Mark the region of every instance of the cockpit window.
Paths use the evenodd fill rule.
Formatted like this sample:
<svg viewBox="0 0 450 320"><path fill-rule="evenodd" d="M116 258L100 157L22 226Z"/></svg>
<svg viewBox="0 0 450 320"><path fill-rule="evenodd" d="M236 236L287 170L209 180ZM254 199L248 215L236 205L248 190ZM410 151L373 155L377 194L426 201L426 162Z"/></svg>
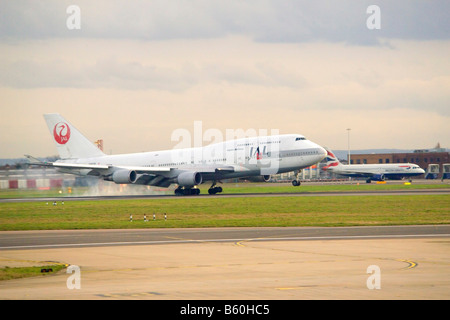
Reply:
<svg viewBox="0 0 450 320"><path fill-rule="evenodd" d="M304 137L298 137L297 136L296 141L302 140L306 140L306 138Z"/></svg>

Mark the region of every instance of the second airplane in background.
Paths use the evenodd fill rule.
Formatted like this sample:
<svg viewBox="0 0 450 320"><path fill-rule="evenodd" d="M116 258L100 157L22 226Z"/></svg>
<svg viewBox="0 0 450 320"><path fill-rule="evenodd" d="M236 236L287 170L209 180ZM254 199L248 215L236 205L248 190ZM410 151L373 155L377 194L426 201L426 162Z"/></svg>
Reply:
<svg viewBox="0 0 450 320"><path fill-rule="evenodd" d="M399 180L405 177L417 176L425 173L425 171L417 165L409 163L377 164L371 164L343 165L331 151L327 149L327 161L326 166L322 169L329 172L344 176L353 177L365 177L367 178L366 182L369 183L373 180L378 181L383 181L387 179Z"/></svg>

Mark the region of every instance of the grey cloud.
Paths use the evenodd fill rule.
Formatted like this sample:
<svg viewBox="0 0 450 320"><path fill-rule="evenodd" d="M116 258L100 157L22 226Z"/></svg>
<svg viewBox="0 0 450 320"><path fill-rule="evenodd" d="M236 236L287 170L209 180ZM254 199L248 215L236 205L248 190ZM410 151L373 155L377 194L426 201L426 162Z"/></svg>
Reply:
<svg viewBox="0 0 450 320"><path fill-rule="evenodd" d="M19 60L8 63L7 61L0 61L0 84L5 87L26 88L64 87L80 86L84 81L82 73L71 65L61 60L57 60L49 62L38 62L31 60Z"/></svg>
<svg viewBox="0 0 450 320"><path fill-rule="evenodd" d="M191 86L196 81L188 73L178 70L167 68L152 66L146 66L136 62L128 62L122 63L112 60L100 60L93 64L74 65L66 61L58 60L39 62L28 60L21 60L10 63L0 62L0 84L5 87L28 88L42 88L55 87L62 88L66 87L79 88L117 88L134 90L135 89L153 89L173 91L183 90Z"/></svg>
<svg viewBox="0 0 450 320"><path fill-rule="evenodd" d="M78 88L117 88L131 90L144 90L149 89L179 92L190 88L198 84L213 83L244 84L272 87L285 87L298 88L304 86L306 81L303 77L288 70L268 64L259 63L245 67L234 65L218 63L213 63L201 65L188 64L172 67L159 66L155 64L148 65L135 61L128 61L124 62L113 59L100 59L91 64L85 63L77 64L70 61L58 60L42 61L38 62L33 60L0 61L0 85L5 87L26 88L45 88L54 87L63 88L67 87Z"/></svg>
<svg viewBox="0 0 450 320"><path fill-rule="evenodd" d="M67 14L66 9L74 1L35 1L13 0L0 2L0 39L15 39L65 37L118 38L153 40L215 38L230 35L245 35L262 42L300 42L319 41L342 42L361 45L370 45L379 44L379 38L394 38L428 40L448 39L450 35L450 2L446 0L426 1L427 0L375 1L381 10L381 30L369 30L366 26L367 17L366 8L375 2L370 0L324 1L263 0L243 1L215 1L207 0L185 1L108 1L102 0L90 1L80 0L75 3L81 7L81 30L67 30L66 25Z"/></svg>

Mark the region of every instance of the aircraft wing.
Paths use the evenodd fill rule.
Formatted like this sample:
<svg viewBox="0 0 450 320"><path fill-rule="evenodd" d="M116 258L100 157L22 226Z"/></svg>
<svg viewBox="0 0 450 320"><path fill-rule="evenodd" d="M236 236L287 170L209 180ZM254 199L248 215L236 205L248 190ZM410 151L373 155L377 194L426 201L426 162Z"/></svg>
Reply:
<svg viewBox="0 0 450 320"><path fill-rule="evenodd" d="M59 168L74 169L81 169L104 170L114 169L115 168L120 169L133 170L137 173L143 174L148 173L155 173L168 172L172 170L177 169L187 171L196 171L202 173L227 173L235 171L234 167L230 165L216 165L212 166L206 165L200 165L188 167L181 168L173 167L157 167L135 166L106 165L94 164L81 164L77 163L57 162L44 162L36 158L29 155L24 155L30 160L30 164L35 165L47 166Z"/></svg>
<svg viewBox="0 0 450 320"><path fill-rule="evenodd" d="M178 168L162 168L158 167L154 168L142 167L119 167L124 169L133 170L139 175L135 183L138 184L149 185L163 187L169 187L176 179L181 173L186 172L196 172L202 174L203 178L208 180L211 179L221 179L223 174L234 172L234 168L231 166L213 166L197 165L199 166L194 166ZM165 174L164 169L166 172Z"/></svg>
<svg viewBox="0 0 450 320"><path fill-rule="evenodd" d="M339 175L350 176L368 177L372 177L383 173L382 171L374 169L370 170L371 169L363 170L358 170L352 169L350 170L340 170L332 171L335 173Z"/></svg>
<svg viewBox="0 0 450 320"><path fill-rule="evenodd" d="M143 174L157 174L163 172L168 172L172 169L168 167L153 167L131 166L119 166L96 164L85 164L62 162L44 162L40 160L29 155L25 155L30 161L30 165L36 165L53 167L62 169L75 170L92 170L98 173L93 175L107 174L119 169L136 171L136 173Z"/></svg>
<svg viewBox="0 0 450 320"><path fill-rule="evenodd" d="M194 165L180 168L176 167L157 167L135 166L108 165L96 164L85 164L62 162L44 162L26 154L26 157L30 160L30 164L57 168L63 171L75 174L78 172L83 175L100 176L111 178L114 172L122 170L133 171L138 175L134 183L139 184L168 187L180 173L188 171L198 172L205 176L214 176L234 172L235 170L233 166L223 165Z"/></svg>
<svg viewBox="0 0 450 320"><path fill-rule="evenodd" d="M175 168L179 170L190 171L195 171L201 173L209 174L210 173L228 173L235 172L235 168L233 166L225 165L192 165L194 166L190 166L179 168Z"/></svg>
<svg viewBox="0 0 450 320"><path fill-rule="evenodd" d="M57 168L76 169L84 169L101 170L105 170L110 169L110 166L106 165L100 165L86 164L66 163L52 162L54 163L48 163L52 166Z"/></svg>
<svg viewBox="0 0 450 320"><path fill-rule="evenodd" d="M365 171L360 171L352 170L350 171L346 171L336 172L337 174L346 175L353 175L366 176L368 177L373 175L374 173L369 172Z"/></svg>
<svg viewBox="0 0 450 320"><path fill-rule="evenodd" d="M120 166L114 165L116 166L109 166L110 169L119 169L130 170L134 171L139 174L159 174L163 172L169 172L174 168L166 167L152 167L132 166Z"/></svg>

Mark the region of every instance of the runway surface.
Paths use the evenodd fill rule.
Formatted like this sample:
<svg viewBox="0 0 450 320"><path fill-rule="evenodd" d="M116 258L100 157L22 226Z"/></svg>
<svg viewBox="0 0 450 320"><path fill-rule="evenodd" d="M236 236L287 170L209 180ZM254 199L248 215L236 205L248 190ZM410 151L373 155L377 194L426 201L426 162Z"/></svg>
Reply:
<svg viewBox="0 0 450 320"><path fill-rule="evenodd" d="M37 202L60 201L84 201L107 200L118 200L141 199L186 199L209 198L224 198L247 197L293 197L316 196L375 196L398 195L420 195L443 194L450 195L450 189L444 189L422 189L400 190L384 190L362 191L350 191L328 192L315 192L271 193L253 193L231 194L217 194L215 195L203 194L192 196L159 195L118 195L86 196L54 197L20 198L4 198L0 199L0 203L17 202Z"/></svg>
<svg viewBox="0 0 450 320"><path fill-rule="evenodd" d="M450 225L436 225L424 226L388 226L366 227L285 227L263 228L206 228L184 229L135 229L105 230L77 230L33 231L12 231L0 232L0 250L25 249L63 248L106 246L180 244L207 242L232 242L251 241L255 242L268 241L282 241L334 240L379 239L450 237Z"/></svg>

